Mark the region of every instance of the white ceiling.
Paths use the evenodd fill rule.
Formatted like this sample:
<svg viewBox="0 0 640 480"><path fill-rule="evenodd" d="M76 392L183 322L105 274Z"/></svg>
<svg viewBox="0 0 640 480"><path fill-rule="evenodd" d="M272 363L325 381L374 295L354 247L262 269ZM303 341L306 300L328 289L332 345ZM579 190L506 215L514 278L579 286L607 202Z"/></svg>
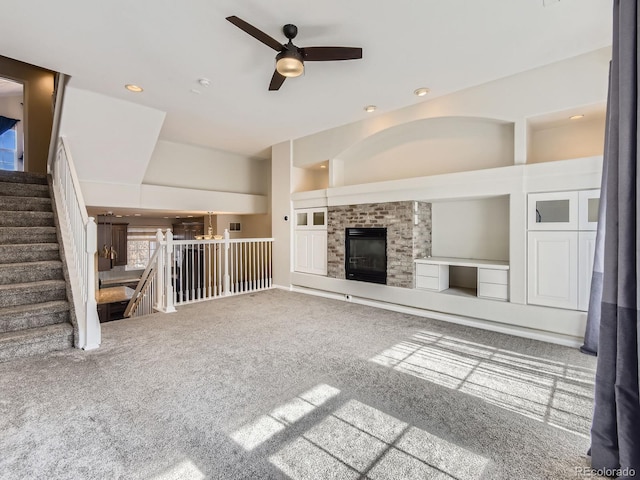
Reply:
<svg viewBox="0 0 640 480"><path fill-rule="evenodd" d="M4 78L0 78L0 97L11 96L15 96L22 95L23 86L19 83Z"/></svg>
<svg viewBox="0 0 640 480"><path fill-rule="evenodd" d="M71 75L73 86L147 105L168 112L160 137L173 141L208 146L248 155L267 156L271 145L365 118L364 105L377 104L377 114L603 47L611 44L611 0L470 0L323 0L272 0L266 3L255 0L113 0L97 2L83 0L9 1L0 17L0 54ZM335 45L363 47L363 59L343 62L307 62L305 76L287 80L278 93L266 90L273 72L275 52L224 20L228 15L237 15L282 42L281 26L292 22L300 28L295 43L300 46ZM431 96L420 99L411 93L422 85L431 88ZM127 83L139 84L146 90L140 94L129 93L122 87ZM202 88L196 81L203 76L212 80L210 88Z"/></svg>

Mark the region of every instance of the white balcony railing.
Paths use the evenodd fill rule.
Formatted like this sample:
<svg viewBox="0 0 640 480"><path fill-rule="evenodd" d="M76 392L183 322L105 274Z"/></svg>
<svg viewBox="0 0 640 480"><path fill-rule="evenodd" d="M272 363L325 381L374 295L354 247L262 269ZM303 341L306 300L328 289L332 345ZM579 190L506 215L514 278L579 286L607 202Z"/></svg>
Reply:
<svg viewBox="0 0 640 480"><path fill-rule="evenodd" d="M125 312L125 316L137 316L149 314L153 311L171 312L175 311L175 306L272 288L272 238L230 239L227 230L222 240L202 240L174 241L170 229L163 235L159 229L157 235L157 248Z"/></svg>

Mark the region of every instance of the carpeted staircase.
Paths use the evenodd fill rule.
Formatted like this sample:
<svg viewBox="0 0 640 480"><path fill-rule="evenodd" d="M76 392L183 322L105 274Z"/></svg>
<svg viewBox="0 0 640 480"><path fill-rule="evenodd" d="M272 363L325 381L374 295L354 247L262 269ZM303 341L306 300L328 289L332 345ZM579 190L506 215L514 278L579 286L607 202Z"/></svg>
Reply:
<svg viewBox="0 0 640 480"><path fill-rule="evenodd" d="M17 357L39 354L73 347L73 330L70 320L70 311L55 225L49 186L45 175L17 172L0 171L0 362Z"/></svg>

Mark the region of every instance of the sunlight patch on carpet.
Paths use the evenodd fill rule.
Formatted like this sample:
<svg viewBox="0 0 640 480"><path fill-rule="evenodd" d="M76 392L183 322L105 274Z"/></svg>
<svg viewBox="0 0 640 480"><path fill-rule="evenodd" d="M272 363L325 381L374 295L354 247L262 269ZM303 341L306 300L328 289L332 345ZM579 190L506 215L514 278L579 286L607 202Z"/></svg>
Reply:
<svg viewBox="0 0 640 480"><path fill-rule="evenodd" d="M453 337L430 332L419 332L408 341L400 342L369 360L375 363L480 398L489 403L589 439L595 371L591 369L522 354Z"/></svg>
<svg viewBox="0 0 640 480"><path fill-rule="evenodd" d="M272 410L269 414L261 416L255 420L239 428L229 436L246 450L250 451L262 444L284 429L288 425L295 423L324 403L339 394L340 390L324 384L320 384Z"/></svg>

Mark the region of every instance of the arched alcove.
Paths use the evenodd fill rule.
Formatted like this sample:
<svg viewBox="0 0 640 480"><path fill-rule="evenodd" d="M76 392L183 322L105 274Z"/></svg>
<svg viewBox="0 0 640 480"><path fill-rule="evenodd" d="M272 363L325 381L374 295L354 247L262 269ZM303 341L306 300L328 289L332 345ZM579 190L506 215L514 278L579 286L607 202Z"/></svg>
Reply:
<svg viewBox="0 0 640 480"><path fill-rule="evenodd" d="M334 186L352 185L382 181L509 166L514 163L514 124L498 120L472 117L437 117L414 121L388 128L375 134L352 146L337 156L334 162L337 170L342 170L339 175L333 175Z"/></svg>

